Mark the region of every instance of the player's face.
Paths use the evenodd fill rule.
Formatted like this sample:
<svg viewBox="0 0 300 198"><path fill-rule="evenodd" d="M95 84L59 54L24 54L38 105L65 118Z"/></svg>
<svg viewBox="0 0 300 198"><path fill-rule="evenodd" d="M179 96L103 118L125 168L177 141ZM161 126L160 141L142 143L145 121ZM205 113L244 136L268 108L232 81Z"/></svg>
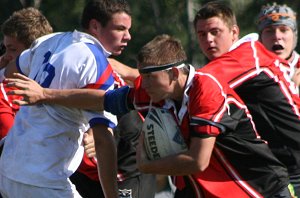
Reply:
<svg viewBox="0 0 300 198"><path fill-rule="evenodd" d="M294 42L295 36L293 31L289 26L281 25L277 25L275 26L269 26L264 29L261 34L261 40L265 47L276 54L281 58L285 59L289 57L292 52L294 48Z"/></svg>
<svg viewBox="0 0 300 198"><path fill-rule="evenodd" d="M227 52L228 52L233 43L238 39L239 30L237 26L235 26L230 29L229 28L225 23L225 22L218 17L213 17L211 18L198 20L195 27L200 48L206 57L210 60L211 60L218 57Z"/></svg>
<svg viewBox="0 0 300 198"><path fill-rule="evenodd" d="M142 88L144 88L148 95L149 95L153 102L158 102L165 99L170 98L171 93L172 95L171 82L168 71L156 71L158 72L154 72L145 74L141 74L142 78Z"/></svg>
<svg viewBox="0 0 300 198"><path fill-rule="evenodd" d="M11 59L15 59L20 55L22 51L26 49L24 44L21 42L17 40L17 38L9 36L4 36L3 41L4 46L6 47L6 51L4 55L5 57Z"/></svg>
<svg viewBox="0 0 300 198"><path fill-rule="evenodd" d="M131 27L131 17L125 13L121 12L123 13L115 13L105 27L101 27L99 32L99 36L98 38L103 45L105 49L109 51L114 55L120 55L124 49L127 45L127 43L131 40L131 36L129 31Z"/></svg>

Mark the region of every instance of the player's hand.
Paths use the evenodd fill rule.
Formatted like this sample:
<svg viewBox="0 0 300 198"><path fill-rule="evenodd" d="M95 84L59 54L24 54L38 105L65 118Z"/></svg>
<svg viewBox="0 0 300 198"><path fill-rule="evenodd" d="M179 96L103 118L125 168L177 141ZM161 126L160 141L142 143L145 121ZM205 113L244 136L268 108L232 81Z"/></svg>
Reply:
<svg viewBox="0 0 300 198"><path fill-rule="evenodd" d="M137 147L136 155L137 165L141 172L142 170L143 172L143 168L144 164L148 162L149 161L147 155L145 151L144 142L144 134L142 131L139 138L139 141Z"/></svg>
<svg viewBox="0 0 300 198"><path fill-rule="evenodd" d="M300 69L297 69L295 72L294 77L293 75L292 79L297 86L300 86Z"/></svg>
<svg viewBox="0 0 300 198"><path fill-rule="evenodd" d="M19 105L32 105L36 104L40 102L45 98L44 93L44 88L41 87L38 83L31 79L23 75L18 73L13 74L15 78L9 78L5 79L5 82L7 82L7 87L15 87L19 89L8 91L7 94L10 95L16 95L23 96L23 100L13 100L13 103Z"/></svg>
<svg viewBox="0 0 300 198"><path fill-rule="evenodd" d="M84 134L83 141L84 145L84 149L86 154L89 158L96 157L95 143L94 140L93 134L91 130L89 130L85 133Z"/></svg>

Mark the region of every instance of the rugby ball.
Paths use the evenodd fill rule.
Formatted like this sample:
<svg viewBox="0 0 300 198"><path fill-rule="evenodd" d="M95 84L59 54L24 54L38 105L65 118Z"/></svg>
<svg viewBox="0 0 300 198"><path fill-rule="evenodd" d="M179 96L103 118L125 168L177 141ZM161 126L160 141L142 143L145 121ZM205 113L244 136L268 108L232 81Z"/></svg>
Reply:
<svg viewBox="0 0 300 198"><path fill-rule="evenodd" d="M166 109L161 108L151 107L147 115L143 124L142 130L144 134L144 140L145 150L148 157L151 160L157 159L174 154L187 150L187 147L181 134L180 129L178 125L170 111Z"/></svg>

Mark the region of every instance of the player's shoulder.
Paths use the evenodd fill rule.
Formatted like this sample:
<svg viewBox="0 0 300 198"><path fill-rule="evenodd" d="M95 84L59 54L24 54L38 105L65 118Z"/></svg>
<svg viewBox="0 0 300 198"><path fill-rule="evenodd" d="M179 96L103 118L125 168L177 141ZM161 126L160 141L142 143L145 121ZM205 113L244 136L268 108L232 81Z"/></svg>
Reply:
<svg viewBox="0 0 300 198"><path fill-rule="evenodd" d="M53 33L42 36L36 39L32 44L30 48L34 49L35 48L36 48L47 41L47 42L52 43L50 42L54 40L52 39L57 39L63 35L67 33L59 32L55 32L57 33Z"/></svg>
<svg viewBox="0 0 300 198"><path fill-rule="evenodd" d="M106 57L110 56L112 54L107 50L105 49L103 45L99 42L100 41L91 35L84 32L79 32L81 31L74 30L72 34L73 34L73 40L76 42L84 43L85 45L89 47L91 51L99 51Z"/></svg>

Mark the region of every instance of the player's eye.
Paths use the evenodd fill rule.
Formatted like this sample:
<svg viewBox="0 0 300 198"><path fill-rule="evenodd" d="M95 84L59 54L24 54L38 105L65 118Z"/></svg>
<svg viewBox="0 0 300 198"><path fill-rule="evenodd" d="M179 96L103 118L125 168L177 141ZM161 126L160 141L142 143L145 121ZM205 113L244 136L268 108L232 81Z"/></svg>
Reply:
<svg viewBox="0 0 300 198"><path fill-rule="evenodd" d="M220 29L214 29L211 31L209 32L214 36L218 36L216 35L220 34L221 30L220 32Z"/></svg>

